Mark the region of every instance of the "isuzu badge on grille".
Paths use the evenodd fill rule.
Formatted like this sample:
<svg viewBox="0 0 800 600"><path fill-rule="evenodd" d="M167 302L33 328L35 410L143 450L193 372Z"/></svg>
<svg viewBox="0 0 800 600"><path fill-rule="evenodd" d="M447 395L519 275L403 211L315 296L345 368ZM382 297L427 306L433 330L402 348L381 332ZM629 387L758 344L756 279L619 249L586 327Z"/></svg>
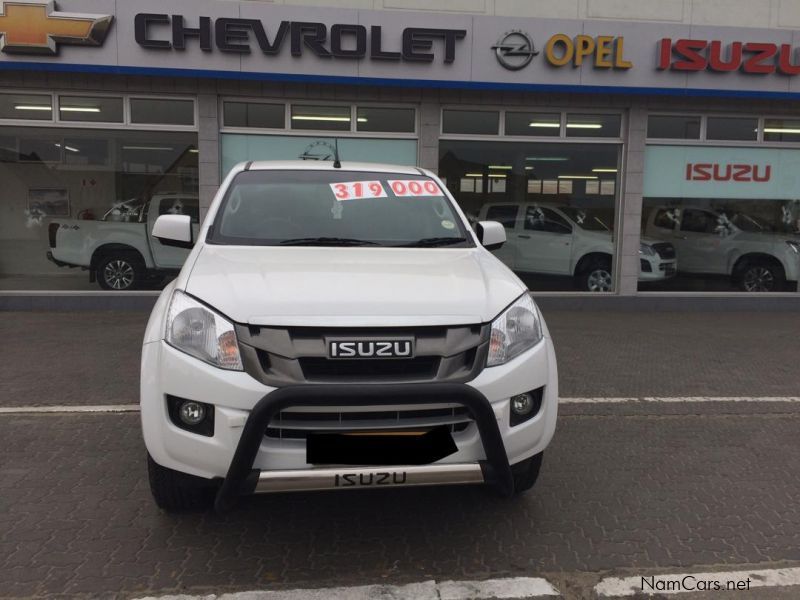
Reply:
<svg viewBox="0 0 800 600"><path fill-rule="evenodd" d="M412 358L414 354L414 340L409 338L396 340L372 340L368 341L358 340L331 340L328 344L328 357L333 358L369 359L392 358Z"/></svg>

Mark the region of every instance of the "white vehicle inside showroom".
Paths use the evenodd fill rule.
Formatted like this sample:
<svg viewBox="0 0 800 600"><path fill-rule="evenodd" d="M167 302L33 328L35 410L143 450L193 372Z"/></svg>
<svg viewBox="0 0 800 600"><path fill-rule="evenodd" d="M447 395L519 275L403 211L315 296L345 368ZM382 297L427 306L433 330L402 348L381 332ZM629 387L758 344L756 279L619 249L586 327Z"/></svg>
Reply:
<svg viewBox="0 0 800 600"><path fill-rule="evenodd" d="M495 253L507 266L517 272L572 277L578 291L605 292L613 290L613 276L612 271L614 244L612 225L606 222L603 214L587 209L543 203L515 204L498 204L485 204L480 213L481 220L498 220L507 228L508 242ZM659 282L675 276L677 269L674 246L668 241L663 242L650 238L643 238L640 247L640 267L639 280L645 282Z"/></svg>
<svg viewBox="0 0 800 600"><path fill-rule="evenodd" d="M214 502L217 511L228 511L240 496L251 493L415 485L488 484L504 496L533 487L555 428L558 397L556 359L547 326L525 285L489 251L506 242L505 230L498 222L478 222L474 230L439 178L422 168L330 162L247 162L234 167L224 181L196 238L188 215L161 215L155 223L152 235L168 246L194 247L178 277L161 292L146 329L141 362L141 416L153 496L160 508L178 510Z"/></svg>

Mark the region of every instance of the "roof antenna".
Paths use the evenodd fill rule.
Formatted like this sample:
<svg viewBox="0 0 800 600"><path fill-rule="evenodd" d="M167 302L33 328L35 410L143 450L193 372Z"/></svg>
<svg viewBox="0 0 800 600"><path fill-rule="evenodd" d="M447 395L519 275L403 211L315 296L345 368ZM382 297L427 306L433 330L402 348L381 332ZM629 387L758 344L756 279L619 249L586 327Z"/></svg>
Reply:
<svg viewBox="0 0 800 600"><path fill-rule="evenodd" d="M341 164L339 156L338 145L338 138L334 138L334 157L333 168L339 169L341 168Z"/></svg>

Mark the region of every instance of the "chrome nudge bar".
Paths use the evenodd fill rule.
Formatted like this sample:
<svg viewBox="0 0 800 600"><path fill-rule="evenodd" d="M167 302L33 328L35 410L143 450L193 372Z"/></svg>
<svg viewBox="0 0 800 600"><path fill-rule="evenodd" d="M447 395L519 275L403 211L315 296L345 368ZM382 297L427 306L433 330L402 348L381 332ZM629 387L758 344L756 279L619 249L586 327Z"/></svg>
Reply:
<svg viewBox="0 0 800 600"><path fill-rule="evenodd" d="M486 483L480 463L455 463L447 464L397 466L317 468L294 470L261 471L253 493L265 493L295 491L314 491L338 489L376 489L384 487L401 487L434 485L477 484Z"/></svg>
<svg viewBox="0 0 800 600"><path fill-rule="evenodd" d="M230 510L241 495L257 492L320 489L316 487L280 487L284 485L319 485L322 477L323 489L334 489L338 487L361 487L362 475L367 479L371 474L373 482L379 478L386 486L386 472L389 479L403 482L395 485L434 485L438 483L486 483L492 485L504 496L513 493L513 478L492 405L481 392L466 384L441 382L412 384L332 384L294 385L280 388L264 396L254 407L247 420L226 476L216 496L215 509L221 513ZM486 459L475 464L459 465L436 464L408 467L344 467L290 471L262 471L254 469L253 465L268 425L277 414L291 406L317 407L439 404L444 403L465 406L478 428ZM355 475L359 485L349 485Z"/></svg>

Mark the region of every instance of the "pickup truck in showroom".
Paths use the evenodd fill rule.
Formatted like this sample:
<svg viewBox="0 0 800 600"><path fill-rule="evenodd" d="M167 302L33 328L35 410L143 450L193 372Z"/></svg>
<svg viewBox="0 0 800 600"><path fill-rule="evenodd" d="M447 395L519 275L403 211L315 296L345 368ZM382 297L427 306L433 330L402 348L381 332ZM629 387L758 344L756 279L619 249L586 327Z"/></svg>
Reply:
<svg viewBox="0 0 800 600"><path fill-rule="evenodd" d="M681 272L695 274L728 276L742 291L755 292L783 291L790 285L796 289L800 267L800 235L778 232L773 225L758 217L735 211L718 210L689 206L677 207L661 206L650 210L645 227L645 235L671 243L675 246Z"/></svg>
<svg viewBox="0 0 800 600"><path fill-rule="evenodd" d="M573 277L578 290L598 292L613 290L612 261L614 246L612 230L601 213L590 209L543 203L488 203L481 208L479 218L500 221L507 230L508 242L495 253L510 269L518 272ZM675 276L677 269L675 249L670 242L642 238L639 251L640 265L639 281L644 282L658 282Z"/></svg>
<svg viewBox="0 0 800 600"><path fill-rule="evenodd" d="M144 201L131 200L119 203L107 211L100 220L66 219L55 219L48 224L48 259L60 267L78 267L89 271L90 281L96 281L102 289L116 291L134 290L150 282L178 272L189 253L188 249L164 245L152 236L153 225L159 216L165 214L181 214L191 216L193 227L197 230L199 219L198 197L179 193L159 193Z"/></svg>
<svg viewBox="0 0 800 600"><path fill-rule="evenodd" d="M523 492L536 483L544 451L554 434L558 404L557 366L552 340L542 315L523 282L489 251L505 243L505 229L497 222L481 222L473 229L450 193L433 173L415 167L333 161L247 162L234 167L221 186L198 233L193 232L189 216L165 214L158 218L152 234L166 244L193 248L178 277L164 288L151 314L142 346L140 404L151 491L157 505L168 512L210 506L224 513L243 495L292 491L373 489L425 485L484 484L504 495Z"/></svg>

